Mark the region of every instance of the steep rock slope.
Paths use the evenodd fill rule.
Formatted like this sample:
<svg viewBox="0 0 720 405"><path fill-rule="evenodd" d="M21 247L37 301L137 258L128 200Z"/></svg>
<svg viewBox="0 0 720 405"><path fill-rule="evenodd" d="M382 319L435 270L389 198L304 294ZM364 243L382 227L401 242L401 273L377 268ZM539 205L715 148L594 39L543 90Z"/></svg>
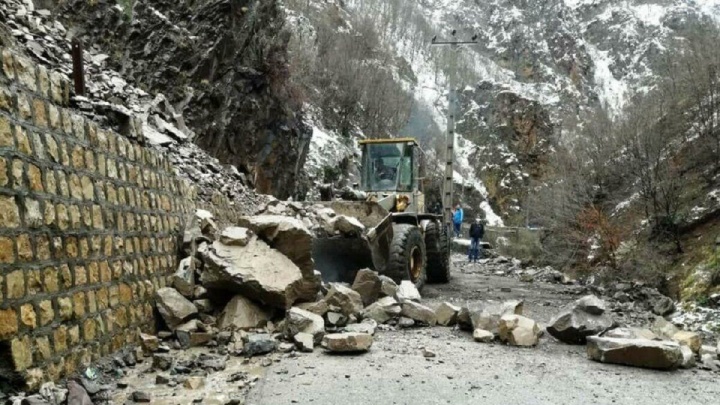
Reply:
<svg viewBox="0 0 720 405"><path fill-rule="evenodd" d="M252 179L258 191L284 198L294 195L305 159L311 134L301 118L300 109L287 82L288 78L286 51L289 34L284 28L285 20L275 1L227 0L181 1L157 0L115 1L109 0L89 1L77 0L62 4L60 12L86 43L98 46L108 53L110 65L147 90L160 91L166 94L170 103L187 118L187 123L197 135L196 143L223 162L235 165Z"/></svg>

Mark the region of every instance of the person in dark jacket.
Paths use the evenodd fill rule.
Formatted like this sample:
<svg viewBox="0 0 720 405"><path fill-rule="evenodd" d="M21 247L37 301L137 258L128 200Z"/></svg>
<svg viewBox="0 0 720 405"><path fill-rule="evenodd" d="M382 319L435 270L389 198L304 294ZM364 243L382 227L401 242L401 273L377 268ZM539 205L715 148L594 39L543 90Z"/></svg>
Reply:
<svg viewBox="0 0 720 405"><path fill-rule="evenodd" d="M478 262L481 252L481 247L480 242L484 235L484 225L480 218L476 218L475 222L471 226L469 231L469 235L471 240L471 244L470 249L468 254L469 258L469 262Z"/></svg>

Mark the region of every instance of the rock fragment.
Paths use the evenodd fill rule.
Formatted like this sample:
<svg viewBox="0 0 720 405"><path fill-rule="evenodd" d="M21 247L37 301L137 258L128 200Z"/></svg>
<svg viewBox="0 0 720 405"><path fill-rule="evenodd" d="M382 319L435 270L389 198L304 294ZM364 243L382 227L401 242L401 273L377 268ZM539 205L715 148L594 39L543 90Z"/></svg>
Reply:
<svg viewBox="0 0 720 405"><path fill-rule="evenodd" d="M292 307L288 312L285 321L285 333L286 337L291 338L299 333L307 333L313 336L313 340L315 344L320 344L325 333L325 324L324 319L320 316L296 307Z"/></svg>
<svg viewBox="0 0 720 405"><path fill-rule="evenodd" d="M172 280L172 286L182 295L187 298L193 298L195 283L195 270L198 264L196 259L192 257L186 257L180 261L178 268L174 274Z"/></svg>
<svg viewBox="0 0 720 405"><path fill-rule="evenodd" d="M238 329L243 330L264 327L270 319L270 314L262 308L241 295L236 295L228 302L220 316L218 327L222 330L234 330Z"/></svg>
<svg viewBox="0 0 720 405"><path fill-rule="evenodd" d="M437 323L442 326L451 326L457 323L457 318L460 311L460 307L454 305L447 302L443 302L435 311L437 318Z"/></svg>
<svg viewBox="0 0 720 405"><path fill-rule="evenodd" d="M436 325L437 321L437 317L434 311L430 308L420 304L413 301L405 301L402 305L402 310L401 315L408 318L412 319L417 322L432 326Z"/></svg>
<svg viewBox="0 0 720 405"><path fill-rule="evenodd" d="M572 344L585 344L587 336L597 335L610 328L615 324L612 318L605 312L606 304L601 300L595 296L590 295L582 298L567 306L557 315L551 320L547 330L553 337L565 343Z"/></svg>
<svg viewBox="0 0 720 405"><path fill-rule="evenodd" d="M381 292L382 282L375 271L368 269L363 269L358 271L353 284L352 289L359 293L362 299L364 305L370 305L378 299Z"/></svg>
<svg viewBox="0 0 720 405"><path fill-rule="evenodd" d="M360 314L363 310L363 303L362 298L359 293L339 283L332 283L331 287L326 296L325 299L328 304L339 307L344 315L348 316Z"/></svg>
<svg viewBox="0 0 720 405"><path fill-rule="evenodd" d="M490 343L494 340L495 336L493 333L482 329L475 329L473 332L473 339L477 342L486 343Z"/></svg>
<svg viewBox="0 0 720 405"><path fill-rule="evenodd" d="M296 334L293 338L297 348L302 352L312 352L315 344L313 335L308 333L301 333Z"/></svg>
<svg viewBox="0 0 720 405"><path fill-rule="evenodd" d="M540 337L541 331L537 322L529 318L519 315L503 315L499 322L499 336L502 341L514 346L520 346L529 347L537 345Z"/></svg>
<svg viewBox="0 0 720 405"><path fill-rule="evenodd" d="M403 280L400 284L397 290L396 295L397 300L401 303L405 302L410 301L420 302L421 296L419 292L415 286L411 281L407 280Z"/></svg>
<svg viewBox="0 0 720 405"><path fill-rule="evenodd" d="M679 331L672 336L672 340L678 343L682 346L686 346L690 348L694 354L698 354L702 345L702 338L699 334L695 332L683 331Z"/></svg>
<svg viewBox="0 0 720 405"><path fill-rule="evenodd" d="M176 290L172 288L167 287L156 290L156 302L158 310L163 319L169 328L173 330L184 322L197 315L197 308L188 300Z"/></svg>
<svg viewBox="0 0 720 405"><path fill-rule="evenodd" d="M269 353L273 351L277 348L277 343L269 334L255 334L249 335L244 339L244 345L243 352L246 356L251 357Z"/></svg>
<svg viewBox="0 0 720 405"><path fill-rule="evenodd" d="M401 305L392 297L385 297L372 304L364 310L363 317L373 319L379 324L384 324L390 320L399 317L402 311Z"/></svg>
<svg viewBox="0 0 720 405"><path fill-rule="evenodd" d="M391 297L395 298L398 290L398 285L390 278L386 276L380 276L381 284L381 296L386 297Z"/></svg>
<svg viewBox="0 0 720 405"><path fill-rule="evenodd" d="M219 239L222 244L229 246L237 246L242 247L246 246L249 242L253 232L246 228L238 227L228 227L223 230L220 235Z"/></svg>
<svg viewBox="0 0 720 405"><path fill-rule="evenodd" d="M663 341L654 341L643 339L631 339L611 338L591 336L587 338L587 353L589 358L599 362L662 370L674 370L682 364L683 357L680 345L675 342Z"/></svg>
<svg viewBox="0 0 720 405"><path fill-rule="evenodd" d="M325 335L322 342L323 347L330 352L343 353L365 352L369 350L373 342L373 338L371 335L363 333L337 333Z"/></svg>

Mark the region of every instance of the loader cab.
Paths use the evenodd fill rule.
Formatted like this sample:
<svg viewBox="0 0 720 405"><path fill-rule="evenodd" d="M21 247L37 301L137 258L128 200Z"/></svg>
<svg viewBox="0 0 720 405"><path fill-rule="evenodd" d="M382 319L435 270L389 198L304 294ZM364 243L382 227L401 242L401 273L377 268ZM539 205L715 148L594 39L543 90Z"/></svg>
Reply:
<svg viewBox="0 0 720 405"><path fill-rule="evenodd" d="M363 190L369 192L411 192L419 189L417 184L419 173L417 167L420 162L421 151L414 139L408 138L393 139L365 140L360 142L362 150L362 172L361 185Z"/></svg>
<svg viewBox="0 0 720 405"><path fill-rule="evenodd" d="M420 208L424 208L424 200L422 196L422 184L424 160L423 152L415 140L411 138L399 138L395 139L381 139L360 141L362 152L362 166L361 189L379 200L398 194L406 195L414 203L412 211L417 212Z"/></svg>

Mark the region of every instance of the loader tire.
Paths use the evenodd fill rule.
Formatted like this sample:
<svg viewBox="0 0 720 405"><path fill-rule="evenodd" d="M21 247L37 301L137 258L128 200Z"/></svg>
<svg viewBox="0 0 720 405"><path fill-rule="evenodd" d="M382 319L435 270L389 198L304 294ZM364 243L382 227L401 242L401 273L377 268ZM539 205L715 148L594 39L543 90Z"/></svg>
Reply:
<svg viewBox="0 0 720 405"><path fill-rule="evenodd" d="M390 248L390 255L387 268L385 275L391 278L399 284L402 280L409 280L414 283L417 289L421 290L425 283L426 279L426 249L422 234L419 228L415 225L401 224L393 224L393 237Z"/></svg>
<svg viewBox="0 0 720 405"><path fill-rule="evenodd" d="M448 245L448 235L437 222L430 222L425 229L425 240L427 260L426 270L428 283L445 283L449 282L450 276L450 267Z"/></svg>

